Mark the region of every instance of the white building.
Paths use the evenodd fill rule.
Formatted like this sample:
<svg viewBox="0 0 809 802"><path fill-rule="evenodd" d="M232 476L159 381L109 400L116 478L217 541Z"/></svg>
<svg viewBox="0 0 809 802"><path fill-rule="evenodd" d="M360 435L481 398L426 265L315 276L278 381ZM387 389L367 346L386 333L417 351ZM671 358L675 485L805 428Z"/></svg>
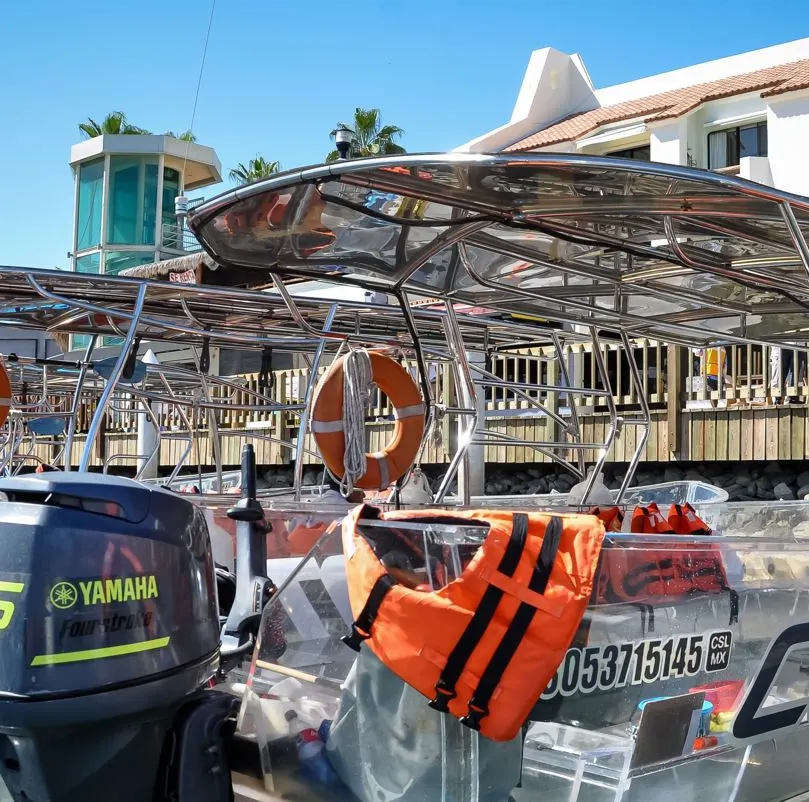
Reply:
<svg viewBox="0 0 809 802"><path fill-rule="evenodd" d="M796 193L809 195L809 38L603 88L595 88L581 57L546 48L532 54L510 122L458 148L462 152L532 152L547 151L618 156L720 170Z"/></svg>

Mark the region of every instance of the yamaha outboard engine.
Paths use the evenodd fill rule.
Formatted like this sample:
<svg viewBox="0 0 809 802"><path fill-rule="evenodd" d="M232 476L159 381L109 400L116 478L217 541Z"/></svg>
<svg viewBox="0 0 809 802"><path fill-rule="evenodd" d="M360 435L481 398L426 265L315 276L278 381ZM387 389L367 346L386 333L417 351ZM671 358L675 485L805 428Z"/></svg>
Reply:
<svg viewBox="0 0 809 802"><path fill-rule="evenodd" d="M15 802L87 802L114 799L118 802L147 802L165 797L160 784L193 785L206 789L197 799L228 799L230 784L217 765L220 726L238 701L214 691L200 691L216 673L219 657L219 627L214 566L204 515L191 501L163 489L112 476L55 472L0 480L0 775ZM208 764L201 768L195 761L203 755ZM215 774L227 786L216 787ZM191 797L170 792L176 799Z"/></svg>

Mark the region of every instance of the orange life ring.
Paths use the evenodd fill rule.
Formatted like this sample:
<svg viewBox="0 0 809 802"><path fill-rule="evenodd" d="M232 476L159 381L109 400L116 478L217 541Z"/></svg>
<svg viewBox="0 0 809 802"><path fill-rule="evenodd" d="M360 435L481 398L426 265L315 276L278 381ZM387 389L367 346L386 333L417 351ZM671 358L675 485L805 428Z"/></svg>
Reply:
<svg viewBox="0 0 809 802"><path fill-rule="evenodd" d="M425 430L424 405L419 389L412 377L397 361L378 351L369 351L373 381L394 405L395 428L392 440L386 449L380 453L366 454L367 464L366 473L354 482L355 486L364 490L383 490L403 476L412 466L417 456ZM341 357L332 364L317 387L313 406L311 427L317 445L326 466L333 476L341 479L344 474L345 437L343 429L343 385L345 357Z"/></svg>
<svg viewBox="0 0 809 802"><path fill-rule="evenodd" d="M4 365L0 362L0 426L4 424L10 413L12 398L11 384L8 373Z"/></svg>

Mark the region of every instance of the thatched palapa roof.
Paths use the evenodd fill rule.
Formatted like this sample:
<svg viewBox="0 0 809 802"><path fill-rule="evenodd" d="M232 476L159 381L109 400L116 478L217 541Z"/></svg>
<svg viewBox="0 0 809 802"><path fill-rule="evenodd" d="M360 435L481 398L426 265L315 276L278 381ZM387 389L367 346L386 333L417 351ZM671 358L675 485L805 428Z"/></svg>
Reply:
<svg viewBox="0 0 809 802"><path fill-rule="evenodd" d="M211 257L204 253L199 252L192 254L126 269L120 273L121 276L154 280L168 278L171 273L181 273L191 270L197 271L206 268L214 272L219 266Z"/></svg>

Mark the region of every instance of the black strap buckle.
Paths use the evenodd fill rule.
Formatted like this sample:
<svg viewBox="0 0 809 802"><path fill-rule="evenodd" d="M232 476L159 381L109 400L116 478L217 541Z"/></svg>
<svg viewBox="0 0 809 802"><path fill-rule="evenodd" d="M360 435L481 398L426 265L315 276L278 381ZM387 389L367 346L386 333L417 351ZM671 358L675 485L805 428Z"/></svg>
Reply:
<svg viewBox="0 0 809 802"><path fill-rule="evenodd" d="M360 652L362 642L370 638L370 634L361 630L355 622L351 627L351 632L341 638L341 641L350 648L356 652Z"/></svg>
<svg viewBox="0 0 809 802"><path fill-rule="evenodd" d="M439 712L444 713L448 712L448 706L451 701L457 697L457 693L454 687L446 683L442 678L435 684L436 695L428 704L429 707Z"/></svg>
<svg viewBox="0 0 809 802"><path fill-rule="evenodd" d="M489 715L489 709L475 706L474 704L470 702L468 709L467 715L460 719L461 724L475 731L479 731L480 729L482 719Z"/></svg>

